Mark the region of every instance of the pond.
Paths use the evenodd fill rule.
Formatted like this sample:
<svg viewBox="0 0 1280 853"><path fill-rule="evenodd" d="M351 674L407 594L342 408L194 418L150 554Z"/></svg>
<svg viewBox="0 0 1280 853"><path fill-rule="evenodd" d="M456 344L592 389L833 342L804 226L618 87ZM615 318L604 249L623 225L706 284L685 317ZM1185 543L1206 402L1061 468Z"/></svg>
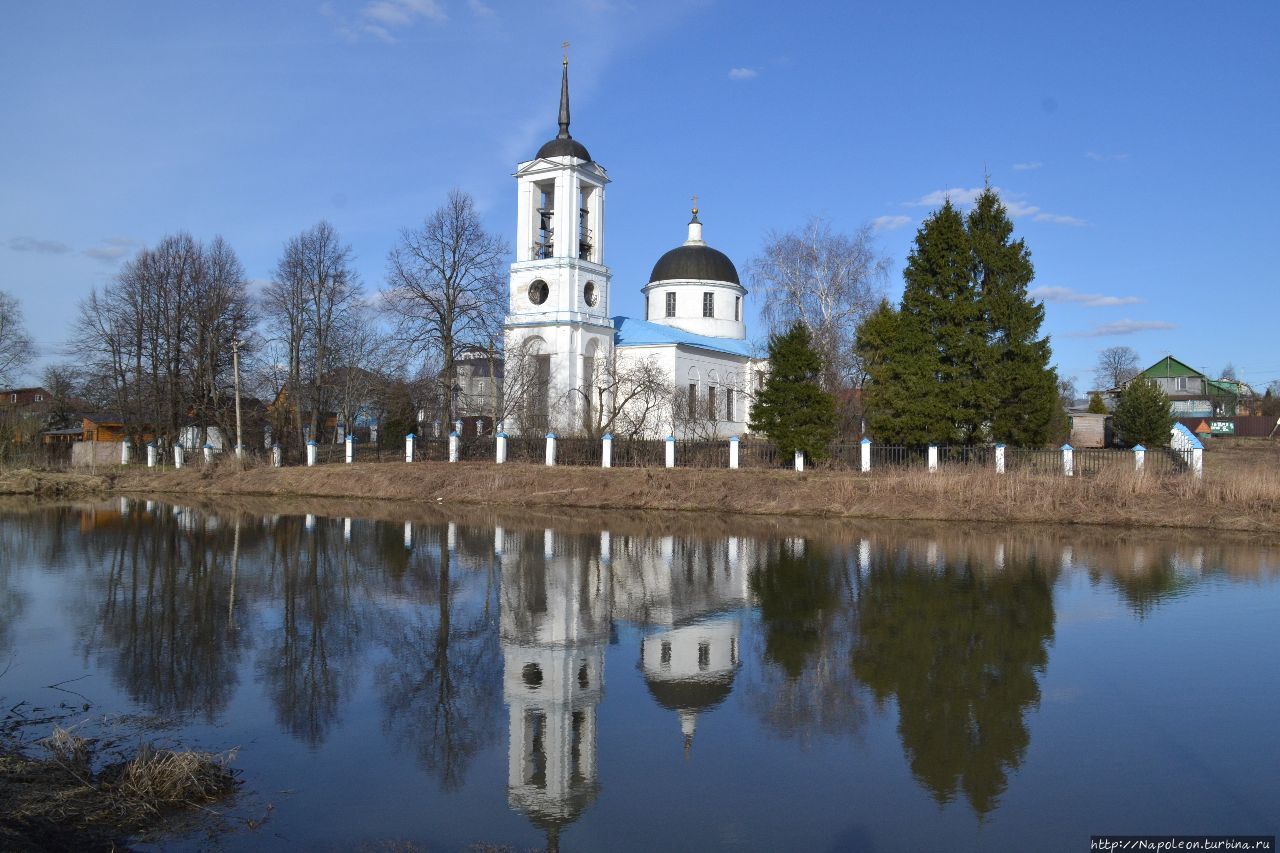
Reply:
<svg viewBox="0 0 1280 853"><path fill-rule="evenodd" d="M244 786L219 825L160 840L160 849L340 849L785 850L1087 850L1090 834L1275 834L1280 826L1280 665L1280 547L1201 532L982 528L966 525L520 513L265 503L191 506L123 499L92 505L0 508L0 705L89 705L84 720L115 714L159 716L173 741L215 751L235 748Z"/></svg>

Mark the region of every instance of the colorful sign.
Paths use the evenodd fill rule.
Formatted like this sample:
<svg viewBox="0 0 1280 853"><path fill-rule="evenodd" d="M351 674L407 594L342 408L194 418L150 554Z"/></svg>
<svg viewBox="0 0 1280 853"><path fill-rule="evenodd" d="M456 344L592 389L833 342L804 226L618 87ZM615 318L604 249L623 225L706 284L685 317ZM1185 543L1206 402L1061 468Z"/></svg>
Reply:
<svg viewBox="0 0 1280 853"><path fill-rule="evenodd" d="M1235 431L1235 425L1233 420L1212 420L1209 425L1212 435L1234 435Z"/></svg>

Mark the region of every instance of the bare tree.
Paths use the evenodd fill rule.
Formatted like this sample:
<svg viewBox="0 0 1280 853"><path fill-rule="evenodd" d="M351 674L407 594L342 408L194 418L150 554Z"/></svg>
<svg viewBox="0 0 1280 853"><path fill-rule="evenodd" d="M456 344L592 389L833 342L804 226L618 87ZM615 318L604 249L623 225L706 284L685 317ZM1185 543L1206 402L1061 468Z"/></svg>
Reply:
<svg viewBox="0 0 1280 853"><path fill-rule="evenodd" d="M456 356L461 346L471 344L484 347L492 343L506 304L503 268L509 249L502 238L484 231L471 196L458 189L451 190L444 205L431 214L419 228L402 230L399 242L389 255L385 307L394 321L396 338L415 356L436 353L441 361L441 379L448 390L455 384ZM453 421L452 394L444 394L444 422Z"/></svg>
<svg viewBox="0 0 1280 853"><path fill-rule="evenodd" d="M47 391L50 399L45 418L46 428L58 429L70 426L77 414L77 391L79 383L79 376L77 370L69 364L52 364L45 367L41 374L41 387Z"/></svg>
<svg viewBox="0 0 1280 853"><path fill-rule="evenodd" d="M890 261L878 252L870 225L850 235L834 232L829 221L814 216L799 231L769 233L760 256L750 262L751 281L762 301L764 318L771 334L780 334L798 321L807 327L824 361L824 384L828 391L857 385L860 373L853 348L857 327L877 306Z"/></svg>
<svg viewBox="0 0 1280 853"><path fill-rule="evenodd" d="M1058 378L1057 386L1060 402L1063 408L1069 408L1075 405L1075 401L1078 396L1077 382L1075 376Z"/></svg>
<svg viewBox="0 0 1280 853"><path fill-rule="evenodd" d="M301 406L305 404L307 413L307 435L318 437L323 416L328 404L325 383L326 375L345 360L336 346L337 331L361 296L361 285L352 265L353 257L351 247L343 243L334 227L325 220L287 241L272 281L264 291L263 304L273 334L283 346L286 358L284 396L296 438L302 439Z"/></svg>
<svg viewBox="0 0 1280 853"><path fill-rule="evenodd" d="M638 438L656 436L669 419L670 381L655 357L640 359L620 359L616 348L610 347L607 357L591 358L591 370L582 388L573 389L569 394L582 402L583 430L588 437L597 438L607 433L620 438Z"/></svg>
<svg viewBox="0 0 1280 853"><path fill-rule="evenodd" d="M1233 363L1229 362L1224 367L1220 375L1220 379L1231 381L1239 381L1237 371Z"/></svg>
<svg viewBox="0 0 1280 853"><path fill-rule="evenodd" d="M183 232L163 238L154 249L142 249L100 294L95 290L81 303L75 326L75 350L87 370L86 384L122 415L136 442L147 427L163 442L177 439L180 429L193 419L203 426L220 425L226 434L226 414L231 402L230 341L244 339L256 321L251 311L243 269L228 244L216 237L207 247Z"/></svg>
<svg viewBox="0 0 1280 853"><path fill-rule="evenodd" d="M1112 346L1100 352L1095 370L1095 381L1102 390L1120 387L1140 373L1138 352L1127 346Z"/></svg>
<svg viewBox="0 0 1280 853"><path fill-rule="evenodd" d="M9 383L17 371L23 368L35 355L34 345L24 326L22 311L18 300L6 292L0 291L0 382Z"/></svg>

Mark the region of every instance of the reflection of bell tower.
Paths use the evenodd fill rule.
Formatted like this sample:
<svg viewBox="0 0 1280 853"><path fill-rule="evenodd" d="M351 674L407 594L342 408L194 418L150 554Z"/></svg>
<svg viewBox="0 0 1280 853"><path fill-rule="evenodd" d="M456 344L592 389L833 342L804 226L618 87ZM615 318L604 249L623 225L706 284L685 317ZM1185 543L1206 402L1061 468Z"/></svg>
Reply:
<svg viewBox="0 0 1280 853"><path fill-rule="evenodd" d="M556 849L560 830L575 820L593 801L598 789L596 755L596 709L603 695L604 648L609 636L609 580L596 556L580 540L547 532L541 537L504 535L499 550L502 563L501 635L504 658L504 698L509 708L509 802L547 832L549 849Z"/></svg>

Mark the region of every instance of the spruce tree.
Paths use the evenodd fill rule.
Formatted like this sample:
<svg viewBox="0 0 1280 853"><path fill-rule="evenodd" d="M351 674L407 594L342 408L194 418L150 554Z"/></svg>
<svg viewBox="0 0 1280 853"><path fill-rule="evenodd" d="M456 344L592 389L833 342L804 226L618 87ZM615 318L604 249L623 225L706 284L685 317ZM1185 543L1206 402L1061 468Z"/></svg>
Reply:
<svg viewBox="0 0 1280 853"><path fill-rule="evenodd" d="M982 389L987 406L991 440L1021 446L1043 445L1047 440L1056 409L1060 407L1055 371L1049 365L1051 354L1048 338L1040 335L1045 307L1027 294L1035 272L1024 240L1012 240L1013 224L996 192L988 185L968 216L967 224L974 265L974 275L986 321L987 351L984 361L987 381Z"/></svg>
<svg viewBox="0 0 1280 853"><path fill-rule="evenodd" d="M1108 410L1101 396L1098 392L1093 392L1090 396L1087 411L1092 414L1108 414Z"/></svg>
<svg viewBox="0 0 1280 853"><path fill-rule="evenodd" d="M909 322L885 300L858 329L856 348L866 374L862 400L870 435L881 443L914 446L937 441L945 413L934 406L939 402L936 393L938 367L936 353L921 324Z"/></svg>
<svg viewBox="0 0 1280 853"><path fill-rule="evenodd" d="M828 453L827 447L835 436L837 419L834 398L819 386L823 363L814 348L808 328L798 321L784 334L771 338L769 345L769 372L764 387L753 404L750 415L750 429L754 432L762 432L773 441L784 459L801 450L814 459L824 459Z"/></svg>
<svg viewBox="0 0 1280 853"><path fill-rule="evenodd" d="M913 357L910 372L921 380L932 370L934 382L924 382L913 413L928 422L928 441L939 443L958 442L968 444L979 440L990 415L992 394L990 349L987 344L985 313L975 281L971 248L963 217L949 200L920 227L904 273L905 284L899 327L913 346L920 346L919 356Z"/></svg>
<svg viewBox="0 0 1280 853"><path fill-rule="evenodd" d="M1174 421L1169 399L1153 381L1138 376L1120 394L1113 415L1113 426L1130 445L1141 444L1148 448L1168 446Z"/></svg>

